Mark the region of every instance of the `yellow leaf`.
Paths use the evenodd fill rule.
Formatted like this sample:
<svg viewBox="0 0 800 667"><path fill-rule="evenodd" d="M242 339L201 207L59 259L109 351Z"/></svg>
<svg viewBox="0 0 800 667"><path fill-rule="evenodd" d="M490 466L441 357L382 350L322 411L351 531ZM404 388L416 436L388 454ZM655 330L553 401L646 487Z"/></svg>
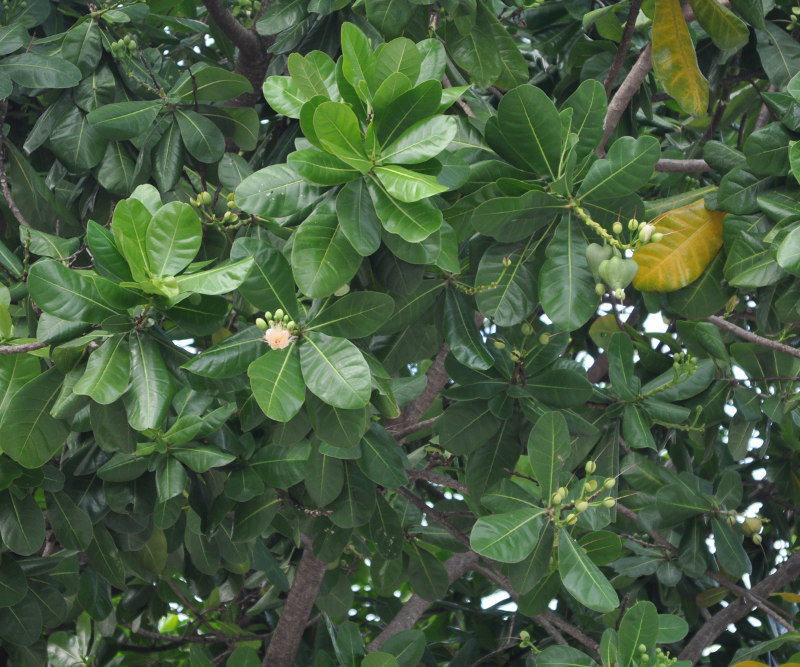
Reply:
<svg viewBox="0 0 800 667"><path fill-rule="evenodd" d="M639 266L639 270L633 281L633 286L640 291L651 292L670 292L684 287L698 278L713 259L723 245L722 224L725 212L706 210L704 200L700 199L691 204L668 211L654 218L655 232L663 234L663 238L659 243L651 242L641 247L634 253L633 258Z"/></svg>
<svg viewBox="0 0 800 667"><path fill-rule="evenodd" d="M601 348L606 349L612 335L621 331L618 321L612 313L598 318L592 324L589 329L589 334L591 338L596 345Z"/></svg>
<svg viewBox="0 0 800 667"><path fill-rule="evenodd" d="M733 667L770 667L764 663L757 661L751 661L742 661L730 666Z"/></svg>
<svg viewBox="0 0 800 667"><path fill-rule="evenodd" d="M770 597L775 596L780 597L787 602L800 603L800 594L793 593L789 592L777 592L771 594Z"/></svg>
<svg viewBox="0 0 800 667"><path fill-rule="evenodd" d="M666 92L673 97L683 110L694 115L702 115L707 112L709 100L709 83L699 70L695 50L682 11L680 0L656 0L652 32L652 61L656 79Z"/></svg>

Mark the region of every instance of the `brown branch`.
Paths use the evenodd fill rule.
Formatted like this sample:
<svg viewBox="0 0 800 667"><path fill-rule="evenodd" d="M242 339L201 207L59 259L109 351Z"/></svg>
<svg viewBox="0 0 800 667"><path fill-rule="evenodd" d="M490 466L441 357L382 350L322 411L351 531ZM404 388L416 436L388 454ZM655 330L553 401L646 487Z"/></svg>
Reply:
<svg viewBox="0 0 800 667"><path fill-rule="evenodd" d="M610 102L604 121L604 129L603 136L597 150L598 155L605 155L605 145L617 126L624 112L635 94L646 78L652 67L652 47L649 43L641 52L637 60L625 78Z"/></svg>
<svg viewBox="0 0 800 667"><path fill-rule="evenodd" d="M237 47L244 52L260 51L261 47L260 40L255 32L244 27L219 0L202 0L210 16L215 22L221 30L233 43Z"/></svg>
<svg viewBox="0 0 800 667"><path fill-rule="evenodd" d="M738 597L726 607L715 614L699 629L677 657L682 660L690 660L694 665L699 661L705 648L713 643L717 636L721 633L731 624L737 622L747 615L755 605L751 597ZM750 590L753 595L763 598L793 582L800 576L800 551L793 554L771 574L763 579Z"/></svg>
<svg viewBox="0 0 800 667"><path fill-rule="evenodd" d="M292 667L302 638L302 633L319 592L327 567L326 563L316 558L311 547L310 540L304 539L305 547L295 573L295 577L285 603L284 608L269 644L263 663L264 667Z"/></svg>
<svg viewBox="0 0 800 667"><path fill-rule="evenodd" d="M766 348L795 357L800 358L800 349L760 336L750 331L744 329L718 316L710 316L705 319L721 329L738 337Z"/></svg>
<svg viewBox="0 0 800 667"><path fill-rule="evenodd" d="M467 116L473 118L475 117L475 113L466 101L460 97L455 101L462 109ZM453 87L447 75L442 76L442 88L449 88Z"/></svg>
<svg viewBox="0 0 800 667"><path fill-rule="evenodd" d="M38 342L33 342L29 343L16 345L0 345L0 355L11 354L20 354L44 348L48 346L48 343Z"/></svg>
<svg viewBox="0 0 800 667"><path fill-rule="evenodd" d="M445 515L438 511L428 506L423 500L407 489L399 486L396 490L398 494L402 496L427 515L432 520L439 524L457 540L469 550L471 548L469 538L462 532L450 524Z"/></svg>
<svg viewBox="0 0 800 667"><path fill-rule="evenodd" d="M7 178L5 159L6 161L5 137L2 131L0 130L0 188L8 206L18 223L23 226L29 227L30 225L18 207L12 195ZM8 108L6 99L0 102L0 129L4 124Z"/></svg>
<svg viewBox="0 0 800 667"><path fill-rule="evenodd" d="M660 172L681 173L697 173L702 172L715 171L704 159L677 159L661 158L656 162L655 170Z"/></svg>
<svg viewBox="0 0 800 667"><path fill-rule="evenodd" d="M367 646L367 651L372 652L378 651L386 641L400 632L412 628L421 618L431 604L431 602L414 593L387 625ZM451 585L470 570L477 561L478 557L474 552L470 551L456 554L443 563L448 575L448 581Z"/></svg>
<svg viewBox="0 0 800 667"><path fill-rule="evenodd" d="M613 62L604 82L604 86L607 96L609 96L622 66L626 57L635 28L637 19L643 0L632 0L622 37L620 42Z"/></svg>
<svg viewBox="0 0 800 667"><path fill-rule="evenodd" d="M387 429L392 436L397 440L401 440L407 436L426 429L432 425L439 417L440 415L424 420L415 424L399 425L395 429L389 428Z"/></svg>
<svg viewBox="0 0 800 667"><path fill-rule="evenodd" d="M443 344L436 357L426 373L427 383L421 394L403 409L400 416L387 422L387 429L391 432L401 431L413 425L418 424L421 417L433 403L451 379L444 368L444 362L449 350L448 344ZM395 436L397 440L401 438Z"/></svg>
<svg viewBox="0 0 800 667"><path fill-rule="evenodd" d="M405 469L410 480L424 480L433 484L449 488L463 495L470 495L467 486L461 482L448 476L442 475L425 470Z"/></svg>

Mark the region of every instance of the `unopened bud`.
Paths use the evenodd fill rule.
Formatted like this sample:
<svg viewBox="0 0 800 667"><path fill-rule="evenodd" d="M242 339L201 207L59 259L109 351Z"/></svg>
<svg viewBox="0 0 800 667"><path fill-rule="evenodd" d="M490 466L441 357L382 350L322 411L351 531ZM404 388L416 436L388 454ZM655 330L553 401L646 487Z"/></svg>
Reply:
<svg viewBox="0 0 800 667"><path fill-rule="evenodd" d="M612 230L615 235L617 235L621 234L623 230L623 226L621 221L615 221L612 226Z"/></svg>
<svg viewBox="0 0 800 667"><path fill-rule="evenodd" d="M561 494L563 496L562 497L566 498L568 494L568 492L567 488L562 486L557 489L557 492Z"/></svg>
<svg viewBox="0 0 800 667"><path fill-rule="evenodd" d="M639 230L639 240L643 243L648 243L651 239L654 233L655 229L654 225L648 224L644 224Z"/></svg>
<svg viewBox="0 0 800 667"><path fill-rule="evenodd" d="M290 330L293 330L297 328L297 324L293 321L290 320L287 324L287 328Z"/></svg>
<svg viewBox="0 0 800 667"><path fill-rule="evenodd" d="M494 340L493 343L494 347L499 350L503 350L506 346L504 342L499 340Z"/></svg>
<svg viewBox="0 0 800 667"><path fill-rule="evenodd" d="M282 320L284 316L284 311L280 308L275 311L274 315L274 319L277 321Z"/></svg>
<svg viewBox="0 0 800 667"><path fill-rule="evenodd" d="M759 545L762 543L762 536L759 534L754 534L751 538L754 544Z"/></svg>
<svg viewBox="0 0 800 667"><path fill-rule="evenodd" d="M603 296L606 292L607 291L606 286L602 283L596 283L595 287L595 291L598 296Z"/></svg>
<svg viewBox="0 0 800 667"><path fill-rule="evenodd" d="M525 323L522 323L520 329L522 334L526 336L530 336L533 332L533 328L531 324L527 322L523 322Z"/></svg>
<svg viewBox="0 0 800 667"><path fill-rule="evenodd" d="M631 218L628 222L628 228L630 231L634 231L638 228L639 222L635 219Z"/></svg>
<svg viewBox="0 0 800 667"><path fill-rule="evenodd" d="M616 484L616 480L613 478L607 478L604 482L603 486L607 489L613 488Z"/></svg>
<svg viewBox="0 0 800 667"><path fill-rule="evenodd" d="M613 508L616 504L616 499L612 497L608 497L603 499L602 503L604 507L609 508Z"/></svg>
<svg viewBox="0 0 800 667"><path fill-rule="evenodd" d="M560 505L563 501L563 496L558 492L556 492L552 494L551 499L553 505Z"/></svg>
<svg viewBox="0 0 800 667"><path fill-rule="evenodd" d="M256 326L262 331L266 331L268 327L268 325L266 321L262 318L257 318L255 321Z"/></svg>
<svg viewBox="0 0 800 667"><path fill-rule="evenodd" d="M651 241L655 243L658 243L662 241L664 237L664 234L660 232L657 232L652 235Z"/></svg>
<svg viewBox="0 0 800 667"><path fill-rule="evenodd" d="M207 191L202 191L198 196L198 201L205 205L210 205L213 200L211 193Z"/></svg>
<svg viewBox="0 0 800 667"><path fill-rule="evenodd" d="M597 488L598 484L597 480L593 479L585 482L584 485L584 489L589 493L593 493Z"/></svg>
<svg viewBox="0 0 800 667"><path fill-rule="evenodd" d="M546 333L542 333L539 337L538 339L539 343L543 345L547 345L549 342L551 337L550 335Z"/></svg>
<svg viewBox="0 0 800 667"><path fill-rule="evenodd" d="M589 508L589 504L586 500L582 500L578 502L577 502L575 506L575 509L580 513L584 512Z"/></svg>
<svg viewBox="0 0 800 667"><path fill-rule="evenodd" d="M757 517L747 517L742 524L742 531L747 537L751 536L760 532L762 528L762 521Z"/></svg>
<svg viewBox="0 0 800 667"><path fill-rule="evenodd" d="M589 474L593 474L596 470L597 466L595 462L591 460L590 460L585 463L584 469L585 467L585 472Z"/></svg>
<svg viewBox="0 0 800 667"><path fill-rule="evenodd" d="M269 321L273 320L273 316L271 312L270 311L266 311L264 314L264 319L269 322Z"/></svg>
<svg viewBox="0 0 800 667"><path fill-rule="evenodd" d="M577 522L578 518L576 514L574 513L570 513L567 517L565 522L569 525L573 525Z"/></svg>
<svg viewBox="0 0 800 667"><path fill-rule="evenodd" d="M511 259L508 257L503 257L502 259L502 263L504 267L509 267L511 264Z"/></svg>
<svg viewBox="0 0 800 667"><path fill-rule="evenodd" d="M626 295L625 294L625 290L622 288L617 288L614 292L615 298L619 301L624 301Z"/></svg>

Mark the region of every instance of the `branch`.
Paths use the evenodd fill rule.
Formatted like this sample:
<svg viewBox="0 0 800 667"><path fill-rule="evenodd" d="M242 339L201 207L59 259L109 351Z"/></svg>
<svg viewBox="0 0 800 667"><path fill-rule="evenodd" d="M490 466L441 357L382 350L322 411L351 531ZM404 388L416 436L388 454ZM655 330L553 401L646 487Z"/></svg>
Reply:
<svg viewBox="0 0 800 667"><path fill-rule="evenodd" d="M16 345L0 345L0 355L11 354L20 354L44 348L48 346L48 343L38 342L33 342L29 343Z"/></svg>
<svg viewBox="0 0 800 667"><path fill-rule="evenodd" d="M390 431L401 431L419 423L420 417L426 412L449 382L450 378L444 367L444 362L449 350L448 344L443 344L436 357L426 373L427 383L423 392L403 409L400 416L388 422L387 427Z"/></svg>
<svg viewBox="0 0 800 667"><path fill-rule="evenodd" d="M800 349L760 336L750 331L744 329L718 316L710 316L705 319L721 329L738 337L766 348L795 357L800 358Z"/></svg>
<svg viewBox="0 0 800 667"><path fill-rule="evenodd" d="M309 540L304 540L305 547L295 573L295 577L287 598L283 611L270 641L263 663L264 667L292 667L302 638L302 630L305 626L318 594L327 567L326 563L315 557Z"/></svg>
<svg viewBox="0 0 800 667"><path fill-rule="evenodd" d="M424 480L436 485L449 488L465 496L469 494L467 486L461 482L450 477L431 472L427 470L405 469L410 480Z"/></svg>
<svg viewBox="0 0 800 667"><path fill-rule="evenodd" d="M3 100L0 104L0 188L9 208L17 221L22 226L29 227L30 225L18 207L11 193L7 178L5 160L6 156L5 145L5 137L2 131L2 127L5 121L7 110L7 100Z"/></svg>
<svg viewBox="0 0 800 667"><path fill-rule="evenodd" d="M605 146L631 100L647 76L652 66L652 60L651 55L652 47L649 43L641 52L636 62L620 86L609 104L604 123L604 133L597 150L599 155L605 155Z"/></svg>
<svg viewBox="0 0 800 667"><path fill-rule="evenodd" d="M714 171L712 167L703 159L676 159L662 158L656 163L655 170L661 172L684 173L696 173L710 171Z"/></svg>
<svg viewBox="0 0 800 667"><path fill-rule="evenodd" d="M233 43L237 47L242 51L246 53L258 52L260 55L261 47L258 35L254 32L244 27L219 0L202 0L209 14L222 31Z"/></svg>
<svg viewBox="0 0 800 667"><path fill-rule="evenodd" d="M749 613L755 605L752 600L743 596L732 602L726 607L711 617L698 631L677 657L682 660L690 660L694 665L699 661L705 648L713 643L717 636L725 630L729 625L737 622ZM763 598L791 583L800 575L800 551L796 552L775 571L755 585L750 591L754 596Z"/></svg>
<svg viewBox="0 0 800 667"><path fill-rule="evenodd" d="M440 525L457 540L469 550L471 549L469 538L462 532L450 524L446 517L441 513L427 505L423 500L407 489L399 486L396 490L398 494L402 496L423 512L431 519Z"/></svg>
<svg viewBox="0 0 800 667"><path fill-rule="evenodd" d="M413 594L391 621L367 646L367 652L373 652L378 651L386 641L400 632L412 628L422 617L425 612L432 603L417 594ZM452 556L443 564L448 574L448 581L450 586L473 567L479 557L473 552L469 551Z"/></svg>
<svg viewBox="0 0 800 667"><path fill-rule="evenodd" d="M434 423L441 415L437 415L437 416L424 420L415 424L409 424L392 429L391 427L387 429L392 436L397 440L401 440L407 436L426 429Z"/></svg>
<svg viewBox="0 0 800 667"><path fill-rule="evenodd" d="M604 86L607 96L609 96L622 66L626 57L635 28L637 19L643 0L632 0L623 34L620 42L613 62L604 82Z"/></svg>

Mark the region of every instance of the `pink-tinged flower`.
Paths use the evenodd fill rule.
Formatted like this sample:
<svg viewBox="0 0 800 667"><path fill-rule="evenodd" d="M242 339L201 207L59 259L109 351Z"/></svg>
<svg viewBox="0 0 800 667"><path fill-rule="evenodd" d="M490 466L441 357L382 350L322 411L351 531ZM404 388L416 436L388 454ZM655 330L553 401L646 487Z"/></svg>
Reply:
<svg viewBox="0 0 800 667"><path fill-rule="evenodd" d="M296 336L291 335L291 331L282 324L283 323L278 322L266 330L264 338L272 350L283 349L296 340Z"/></svg>

